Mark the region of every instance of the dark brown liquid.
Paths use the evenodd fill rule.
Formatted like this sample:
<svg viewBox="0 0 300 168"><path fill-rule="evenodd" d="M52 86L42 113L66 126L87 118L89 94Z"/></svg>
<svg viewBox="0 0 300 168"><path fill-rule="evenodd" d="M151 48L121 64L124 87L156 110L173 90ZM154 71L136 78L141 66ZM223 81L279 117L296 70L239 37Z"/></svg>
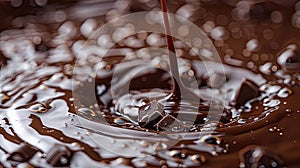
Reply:
<svg viewBox="0 0 300 168"><path fill-rule="evenodd" d="M172 90L171 97L168 99L171 101L177 101L182 99L187 99L191 100L196 98L196 100L198 96L194 94L189 90L187 90L182 81L178 71L178 65L176 53L174 45L173 37L172 37L169 19L168 14L167 6L166 4L166 0L161 0L161 6L163 14L163 18L164 22L166 35L167 47L169 51L169 60L172 79L174 85Z"/></svg>
<svg viewBox="0 0 300 168"><path fill-rule="evenodd" d="M226 80L224 80L230 87L225 91L210 88L214 85L219 86L212 78L207 78L206 66L215 71L221 66L217 63L205 63L195 58L188 48L180 47L187 62L190 63L201 92L216 93L220 99L232 102L230 97L237 93L244 76L260 86L260 95L241 107L229 104L222 113L208 113L211 102L207 101L187 104L174 105L171 100L165 110L173 111L176 118L176 110L171 107L184 107L185 111L179 119L186 122L194 118L192 127L184 131L180 130L160 131L142 128L126 115L116 109L109 88L113 83L114 66L121 65L126 68L120 78L126 81L126 77L134 67L133 63L139 65L141 60L150 58L144 57L129 59L122 49L131 49L135 51L148 47L145 38L141 35L134 35L131 37L143 39L145 45L139 48L130 47L122 42L115 45L115 53L100 60L92 56L88 58L80 57L75 49L80 46L80 40L88 39L79 33L67 34L68 30L79 28L81 23L80 17L76 19L75 14L67 14L71 19L63 27L63 14L59 12L54 15L24 17L14 22L14 28L1 33L1 61L3 65L1 69L0 138L0 167L12 167L24 162L35 167L43 167L47 164L81 167L125 166L142 167L201 167L257 167L262 165L266 167L299 167L300 134L297 128L299 124L299 78L296 55L281 55L286 51L295 51L287 48L289 43L300 44L296 37L300 36L299 30L292 23L296 3L268 1L252 5L249 12L243 16L245 20L236 20L235 9L238 5L219 1L202 2L199 7L197 2L192 1L185 7L186 1L170 1L169 11L187 16L197 25L203 27L212 38L225 64ZM142 95L154 89L160 89L166 94L158 96L166 97L174 87L174 75L159 69L147 69L143 75L138 76L131 81L130 92L138 100L148 100ZM72 66L77 58L82 58L82 68L91 67L90 64L101 63L96 67L98 76L95 80L96 90L85 90L87 85L94 85L87 82L71 81ZM129 11L149 10L149 4L133 3ZM214 32L220 33L218 26L223 27L230 34L228 39L220 40ZM257 37L260 48L250 43L253 50L250 54L245 48L248 41ZM72 94L72 82L78 87L81 95L87 95L77 103L79 97ZM98 97L98 104L101 108L96 107L90 95L95 92ZM85 1L80 5L93 9L94 4ZM84 51L95 44L94 40L80 50ZM97 20L102 24L106 21L101 15ZM189 78L185 73L179 73L179 78ZM276 62L279 55L286 61ZM164 66L166 59L164 59L157 66ZM87 74L92 74L93 70L86 68ZM66 11L74 11L71 4ZM117 102L126 104L128 99ZM200 46L199 39L195 39L195 43ZM76 79L82 77L78 74L72 78ZM35 38L40 35L42 42ZM113 14L115 11L103 13ZM58 20L50 20L58 16ZM70 23L75 25L69 29ZM37 152L35 156L31 156L33 152ZM57 160L54 156L61 156ZM61 6L56 8L62 10ZM183 84L188 87L188 83Z"/></svg>
<svg viewBox="0 0 300 168"><path fill-rule="evenodd" d="M170 25L168 16L167 9L166 0L161 0L161 4L163 15L165 28L166 34L167 45L169 52L169 59L172 78L174 85L172 91L172 95L171 97L178 100L181 97L180 92L180 87L181 89L183 85L180 78L178 70L178 65L177 60L176 53L172 36L171 35Z"/></svg>

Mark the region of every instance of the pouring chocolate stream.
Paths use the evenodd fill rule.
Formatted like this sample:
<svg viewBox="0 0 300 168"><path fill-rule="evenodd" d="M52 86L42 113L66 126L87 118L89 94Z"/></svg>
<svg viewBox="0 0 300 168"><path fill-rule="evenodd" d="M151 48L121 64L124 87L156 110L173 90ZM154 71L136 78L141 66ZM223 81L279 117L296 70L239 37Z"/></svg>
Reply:
<svg viewBox="0 0 300 168"><path fill-rule="evenodd" d="M174 43L171 32L170 23L168 15L166 0L161 0L161 5L163 16L164 24L165 28L167 45L169 52L169 61L172 78L173 83L174 85L170 96L167 101L177 101L183 99L188 99L192 100L194 98L199 99L199 96L196 95L185 87L180 77L178 70L178 65L175 47L174 48Z"/></svg>

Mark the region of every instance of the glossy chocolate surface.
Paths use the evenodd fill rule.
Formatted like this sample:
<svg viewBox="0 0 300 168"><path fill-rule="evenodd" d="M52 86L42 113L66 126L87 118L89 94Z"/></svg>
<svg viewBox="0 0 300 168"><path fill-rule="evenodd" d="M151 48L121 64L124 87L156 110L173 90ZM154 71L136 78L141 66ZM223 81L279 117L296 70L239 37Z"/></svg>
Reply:
<svg viewBox="0 0 300 168"><path fill-rule="evenodd" d="M202 60L197 55L209 56L211 50L207 47L210 43L198 37L189 40L190 46L181 42L178 38L173 38L178 64L178 74L182 84L198 98L190 97L182 88L180 94L189 96L179 99L169 99L174 91L174 81L171 74L166 40L164 34L149 32L140 32L115 42L118 32L114 35L104 34L96 38L91 35L98 28L115 17L140 11L159 11L161 7L159 1L135 1L128 4L126 0L110 1L70 1L63 3L49 0L46 5L39 1L22 5L0 2L7 9L17 9L16 13L6 17L1 27L0 48L1 73L0 78L0 164L4 167L19 166L46 167L63 166L80 167L201 167L299 167L300 135L298 130L300 113L300 105L298 101L300 94L299 59L300 13L300 3L295 1L192 1L167 1L168 11L188 19L201 28L217 50L222 62ZM166 52L161 55L151 54L146 48L150 47L164 48ZM176 32L184 38L189 33L190 27L182 26ZM132 29L132 25L120 25L124 34ZM115 43L106 54L103 49L111 43Z"/></svg>

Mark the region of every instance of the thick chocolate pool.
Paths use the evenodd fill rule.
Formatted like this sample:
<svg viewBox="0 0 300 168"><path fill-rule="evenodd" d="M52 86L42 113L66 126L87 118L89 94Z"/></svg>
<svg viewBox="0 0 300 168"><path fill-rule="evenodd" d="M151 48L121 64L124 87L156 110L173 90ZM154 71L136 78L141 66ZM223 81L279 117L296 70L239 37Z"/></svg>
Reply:
<svg viewBox="0 0 300 168"><path fill-rule="evenodd" d="M178 22L171 20L172 33L178 62L178 81L182 81L184 88L180 88L182 99L172 97L172 91L175 86L170 67L159 1L154 0L80 1L69 1L34 0L30 1L10 1L0 2L0 6L5 14L1 15L0 54L1 67L0 78L0 167L229 167L251 168L258 167L299 167L300 136L298 132L300 112L299 95L300 73L300 43L298 39L300 35L300 2L294 1L285 2L276 0L268 1L168 1L167 6L170 13L177 15Z"/></svg>

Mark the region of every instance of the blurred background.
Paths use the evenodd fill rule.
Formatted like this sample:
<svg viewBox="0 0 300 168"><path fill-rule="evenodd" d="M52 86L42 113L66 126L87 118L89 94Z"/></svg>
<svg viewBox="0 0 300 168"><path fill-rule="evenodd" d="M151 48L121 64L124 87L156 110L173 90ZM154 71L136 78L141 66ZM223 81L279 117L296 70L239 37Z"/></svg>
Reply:
<svg viewBox="0 0 300 168"><path fill-rule="evenodd" d="M276 56L281 51L290 43L298 43L295 37L299 36L300 20L300 3L296 0L285 1L277 0L244 0L240 1L234 0L180 0L176 1L168 1L169 12L174 13L190 20L203 29L206 34L211 38L225 62L231 63L234 58L245 61L239 62L237 60L238 66L245 66L251 69L256 70L255 64L262 64L268 61L273 61ZM41 38L36 38L36 41L42 41L47 47L56 47L64 41L70 48L76 40L85 39L85 37L102 24L114 18L131 12L142 11L160 10L160 4L159 0L66 0L62 1L58 0L1 0L0 5L1 12L0 19L0 36L2 53L8 48L3 46L4 42L11 38L32 39L37 33ZM58 36L59 32L62 34L70 34L68 41L66 41L66 37ZM5 62L4 54L1 54L1 62ZM192 50L189 54L194 54Z"/></svg>

